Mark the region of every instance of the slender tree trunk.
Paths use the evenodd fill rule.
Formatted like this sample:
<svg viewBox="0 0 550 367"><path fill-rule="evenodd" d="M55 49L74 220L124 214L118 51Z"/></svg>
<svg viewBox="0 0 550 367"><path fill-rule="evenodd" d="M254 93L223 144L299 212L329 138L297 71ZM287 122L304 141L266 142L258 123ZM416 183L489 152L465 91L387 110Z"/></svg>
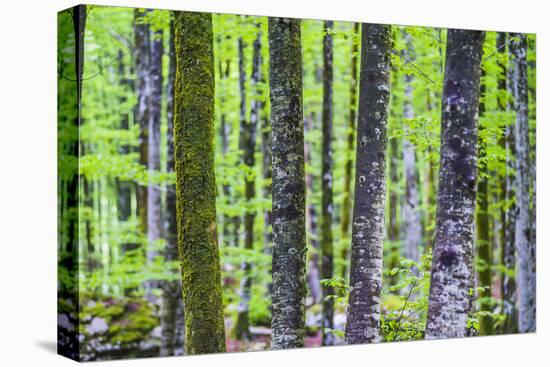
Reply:
<svg viewBox="0 0 550 367"><path fill-rule="evenodd" d="M132 216L132 197L133 193L136 189L136 185L130 181L117 180L116 182L117 188L117 204L118 220L121 222L127 222ZM131 79L130 80L126 74L126 67L123 61L123 51L119 50L119 56L118 73L121 85L131 90L134 90L134 84ZM123 114L121 120L120 125L120 129L125 130L130 130L129 122L130 118L129 114ZM122 256L129 251L134 250L139 246L135 243L123 243L121 247ZM128 145L123 145L120 149L120 154L125 155L133 151ZM121 105L127 102L127 96L121 96L119 101ZM132 289L126 289L124 294L128 295L131 293Z"/></svg>
<svg viewBox="0 0 550 367"><path fill-rule="evenodd" d="M162 332L160 354L162 356L168 356L176 354L183 346L183 342L182 333L178 333L177 328L177 316L183 312L182 291L182 285L180 279L172 281L165 281L162 286L163 290L161 308L161 315L160 319ZM174 85L176 70L176 66L174 36L174 24L172 19L170 25L169 50L169 65L167 87L167 113L167 165L166 169L169 174L175 172L174 151ZM164 231L166 243L164 254L165 261L178 261L177 229L176 206L176 190L175 185L167 185L164 221Z"/></svg>
<svg viewBox="0 0 550 367"><path fill-rule="evenodd" d="M161 121L162 79L163 33L161 29L150 33L149 39L150 57L150 68L147 72L150 83L150 87L149 91L150 110L148 126L148 154L147 165L149 173L160 171L160 129ZM161 197L161 193L157 184L153 184L150 180L147 189L147 232L148 244L147 257L148 263L152 263L158 253L154 248L156 242L162 238ZM148 282L149 287L154 287L154 283Z"/></svg>
<svg viewBox="0 0 550 367"><path fill-rule="evenodd" d="M148 168L148 162L149 126L151 111L151 104L150 100L151 94L149 91L151 87L149 74L151 69L150 42L150 29L149 25L143 22L144 15L143 11L139 9L135 9L134 14L134 26L135 40L134 55L136 74L136 86L137 103L135 115L135 119L139 127L139 162L143 167ZM141 184L138 188L138 212L141 232L145 235L147 234L148 216L147 212L148 206L148 188Z"/></svg>
<svg viewBox="0 0 550 367"><path fill-rule="evenodd" d="M359 51L358 47L359 23L354 23L351 39L351 48L350 63L351 77L350 90L349 113L347 139L344 188L342 204L341 227L341 236L342 240L347 241L349 235L350 225L352 195L351 194L351 185L353 169L353 159L355 122L356 118L357 98L357 55ZM341 277L346 279L348 274L348 269L347 264L349 247L345 243L342 247L341 258L343 262Z"/></svg>
<svg viewBox="0 0 550 367"><path fill-rule="evenodd" d="M419 248L421 241L421 222L419 208L417 181L416 156L415 148L409 140L405 138L403 141L403 157L406 185L404 209L405 225L405 256L415 261L419 261ZM411 74L405 74L405 98L403 114L405 119L414 119L413 96L413 86L414 76ZM406 44L405 57L413 63L415 59L413 46L410 34L406 33L404 34Z"/></svg>
<svg viewBox="0 0 550 367"><path fill-rule="evenodd" d="M226 160L229 149L229 145L230 125L227 120L226 109L226 100L225 93L220 94L220 103L219 107L220 113L220 134L222 158ZM231 59L229 58L222 60L221 57L221 51L223 48L223 37L218 36L217 41L219 48L218 50L220 55L219 68L220 81L219 84L220 89L225 90L226 88L226 81L229 77L230 73ZM229 225L231 221L230 216L224 213L223 218L222 240L222 244L230 244L229 235ZM229 183L224 182L222 185L222 189L225 205L231 205L231 192Z"/></svg>
<svg viewBox="0 0 550 367"><path fill-rule="evenodd" d="M174 127L178 239L179 257L181 265L183 294L185 313L185 350L187 354L217 353L225 351L225 339L220 264L217 240L216 217L216 192L214 168L214 65L212 23L212 15L208 13L182 12L174 12L176 67Z"/></svg>
<svg viewBox="0 0 550 367"><path fill-rule="evenodd" d="M332 33L334 25L332 21L324 21L323 50L323 98L322 121L322 175L321 236L321 252L322 256L321 269L321 278L330 280L333 276L333 240L332 231L333 197L332 187L333 177L332 137L333 91L333 42ZM322 345L334 345L334 336L331 329L334 329L334 301L333 297L335 289L331 286L323 286L322 323Z"/></svg>
<svg viewBox="0 0 550 367"><path fill-rule="evenodd" d="M442 105L440 162L435 239L434 243L428 313L425 335L427 339L447 337L463 337L467 335L467 320L472 307L472 290L474 286L474 223L476 200L477 154L477 122L479 103L482 48L484 37L484 32L450 29L448 32Z"/></svg>
<svg viewBox="0 0 550 367"><path fill-rule="evenodd" d="M273 280L272 349L279 349L299 347L304 346L305 322L305 260L306 256L305 209L304 137L303 126L301 40L300 21L296 19L278 18L269 18L270 88L272 139L273 185L273 259L272 264Z"/></svg>
<svg viewBox="0 0 550 367"><path fill-rule="evenodd" d="M481 162L477 165L480 169L477 187L477 195L476 218L478 262L475 264L478 274L478 286L483 288L478 294L480 305L480 311L488 312L492 311L491 301L492 291L492 276L491 267L492 263L490 235L489 200L488 175L487 165L485 161L486 155L486 148L485 144L481 139L482 134L480 134L478 140L478 155ZM487 316L481 316L479 334L482 335L488 335L492 334L493 328L492 318ZM485 83L482 78L480 90L479 117L483 117L485 113ZM485 77L485 71L481 70L481 78ZM480 124L479 131L483 131L484 127Z"/></svg>
<svg viewBox="0 0 550 367"><path fill-rule="evenodd" d="M514 89L516 119L515 130L516 162L516 201L518 210L515 229L515 242L518 259L517 277L519 308L519 319L518 324L520 332L534 332L536 328L536 270L535 243L531 242L530 234L531 222L530 200L529 155L528 104L527 77L527 42L525 34L514 34L515 39L510 44L514 73L513 85Z"/></svg>
<svg viewBox="0 0 550 367"><path fill-rule="evenodd" d="M506 155L506 174L505 179L506 183L505 196L506 209L505 214L505 240L503 244L502 255L502 262L506 270L503 275L503 312L505 316L505 320L503 324L503 331L507 333L514 333L518 331L518 318L516 300L517 300L516 289L516 281L515 276L510 276L509 273L515 274L516 268L516 258L515 233L517 213L515 182L515 158L516 154L515 139L515 120L506 127L505 139ZM514 96L513 85L515 69L511 64L508 68L506 79L506 87L510 96ZM507 98L506 109L510 111L513 107L511 99Z"/></svg>
<svg viewBox="0 0 550 367"><path fill-rule="evenodd" d="M312 300L312 304L319 304L321 300L321 286L320 282L321 278L319 259L319 244L317 230L317 211L311 199L314 188L313 184L314 178L311 172L306 172L306 178L305 176L308 200L307 201L307 212L306 219L307 237L312 250L309 254L309 259L307 269L307 277L310 293ZM314 129L314 122L316 118L315 113L311 111L311 115L305 117L304 130L306 134ZM305 140L305 163L309 166L311 163L311 145Z"/></svg>
<svg viewBox="0 0 550 367"><path fill-rule="evenodd" d="M263 100L261 103L262 116L261 118L262 122L261 126L262 158L262 173L264 182L263 187L263 197L271 199L272 195L272 187L271 183L272 177L272 161L271 146L272 142L271 137L271 126L269 114L266 110L266 104ZM272 253L272 211L270 206L269 208L264 210L264 253L271 255ZM262 84L265 84L265 78L262 78Z"/></svg>
<svg viewBox="0 0 550 367"><path fill-rule="evenodd" d="M391 269L399 266L402 254L402 249L403 245L401 238L400 218L402 214L399 209L401 203L400 186L401 181L400 176L399 167L403 160L402 145L397 137L388 140L388 169L389 179L387 182L387 208L386 237L388 241L387 249L388 253L385 257L389 260L386 268ZM396 127L398 118L397 109L400 108L397 94L391 96L389 103L389 122L395 122L387 127L388 132L397 129L401 126L401 122ZM397 87L402 74L397 65L393 64L391 66L390 88L392 89ZM395 285L399 279L399 274L391 275L386 276L388 288ZM396 42L397 32L392 32L392 41Z"/></svg>
<svg viewBox="0 0 550 367"><path fill-rule="evenodd" d="M381 292L385 204L386 188L387 111L389 96L392 39L390 25L362 24L361 68L359 100L359 113L357 131L355 198L354 199L350 277L350 294L346 328L345 332L346 342L351 344L378 342L380 330L380 300Z"/></svg>
<svg viewBox="0 0 550 367"><path fill-rule="evenodd" d="M249 172L253 172L255 168L255 152L257 127L260 115L260 103L258 85L261 80L261 46L262 32L258 31L253 48L251 87L253 96L251 103L250 121L244 121L245 125L241 125L241 131L243 155L243 161ZM242 265L244 273L241 285L240 299L237 311L238 313L234 331L235 337L239 340L250 339L249 322L249 307L252 278L250 273L252 264L246 260ZM252 203L256 196L255 189L255 174L251 173L245 177L245 191L246 211L244 218L245 239L244 248L252 251L254 242L254 224L256 213Z"/></svg>

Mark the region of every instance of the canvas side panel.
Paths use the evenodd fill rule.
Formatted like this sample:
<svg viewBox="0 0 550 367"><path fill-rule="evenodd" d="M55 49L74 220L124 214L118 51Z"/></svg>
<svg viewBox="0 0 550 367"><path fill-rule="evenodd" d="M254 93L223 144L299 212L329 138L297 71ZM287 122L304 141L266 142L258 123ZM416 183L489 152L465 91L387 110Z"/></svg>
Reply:
<svg viewBox="0 0 550 367"><path fill-rule="evenodd" d="M79 242L80 235L79 154L80 100L83 40L83 23L85 19L85 6L80 5L58 13L57 56L58 91L57 100L58 138L57 144L58 160L58 269L58 309L57 313L58 327L57 345L59 354L75 360L79 360L78 316L79 304ZM80 31L81 36L77 36Z"/></svg>

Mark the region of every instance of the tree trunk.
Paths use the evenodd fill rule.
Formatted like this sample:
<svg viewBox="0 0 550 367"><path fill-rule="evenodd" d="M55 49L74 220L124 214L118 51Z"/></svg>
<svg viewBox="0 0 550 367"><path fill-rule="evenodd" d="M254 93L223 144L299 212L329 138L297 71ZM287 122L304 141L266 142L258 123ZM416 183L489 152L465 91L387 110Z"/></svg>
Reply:
<svg viewBox="0 0 550 367"><path fill-rule="evenodd" d="M309 254L309 264L306 270L309 289L312 300L312 305L321 303L321 286L320 282L321 278L319 259L319 244L317 230L317 212L314 204L311 199L313 195L314 189L313 183L314 178L311 172L306 172L306 176L307 204L306 226L309 243L312 250ZM317 116L312 111L311 114L305 117L304 133L306 134L314 129L314 122ZM306 140L304 149L305 159L305 163L309 166L311 163L311 146Z"/></svg>
<svg viewBox="0 0 550 367"><path fill-rule="evenodd" d="M450 29L448 32L442 105L440 163L435 237L432 264L428 314L425 334L427 339L450 337L463 337L467 335L467 320L472 307L474 241L474 223L476 200L477 154L477 121L479 104L481 61L484 32Z"/></svg>
<svg viewBox="0 0 550 367"><path fill-rule="evenodd" d="M182 333L177 333L176 327L178 314L183 313L182 290L182 285L180 279L172 281L165 281L162 286L163 292L162 297L160 322L162 332L160 354L162 356L169 356L177 354L183 347L183 342ZM167 164L166 169L169 174L175 172L174 151L174 85L176 70L176 66L174 36L174 23L171 19L170 24L169 51L169 65L167 87L166 96L167 94L167 134L166 138L167 150ZM166 188L166 199L164 215L164 231L166 243L164 254L165 261L178 261L177 227L176 208L176 190L175 185L168 185Z"/></svg>
<svg viewBox="0 0 550 367"><path fill-rule="evenodd" d="M244 248L252 251L254 242L254 224L256 213L253 203L256 195L255 190L255 158L256 136L261 104L261 102L258 97L259 93L259 84L261 80L261 44L262 32L258 31L253 47L251 87L254 96L251 103L250 121L243 120L244 125L241 125L242 151L243 149L243 162L247 169L247 173L245 177L245 192L246 210L244 218L245 239ZM237 310L237 320L235 324L234 334L237 340L250 339L249 322L249 307L252 278L250 273L252 264L246 260L242 265L244 273L241 284L240 300ZM239 44L242 45L241 38ZM240 56L245 57L242 53Z"/></svg>
<svg viewBox="0 0 550 367"><path fill-rule="evenodd" d="M347 241L349 235L351 211L351 202L352 198L351 191L351 184L353 169L353 159L355 122L356 118L357 98L357 55L359 51L358 47L359 23L354 23L351 39L351 53L350 57L351 69L350 97L349 104L349 113L347 139L344 188L342 204L341 225L341 237L343 241ZM348 274L347 264L349 247L345 243L342 247L341 258L343 262L341 277L346 279Z"/></svg>
<svg viewBox="0 0 550 367"><path fill-rule="evenodd" d="M333 91L333 42L332 33L334 25L332 21L324 21L323 50L323 96L322 119L322 196L321 214L322 218L321 223L321 252L322 256L321 267L321 275L322 279L331 279L333 276L333 240L332 231L333 197L332 187L333 177L332 137ZM333 321L334 315L334 288L331 286L323 286L322 321L322 345L334 345L334 336L332 330L335 326Z"/></svg>
<svg viewBox="0 0 550 367"><path fill-rule="evenodd" d="M220 103L219 107L220 113L220 136L222 159L226 160L229 149L229 145L230 125L227 120L226 109L226 100L225 93L220 94ZM220 55L219 68L220 81L219 82L219 89L224 90L227 88L226 81L229 77L230 73L231 58L223 60L221 58L221 50L223 49L222 42L222 37L218 35L217 42L219 48L218 50ZM230 216L224 213L223 216L222 245L230 243L229 236L229 225L231 222ZM222 190L224 201L227 206L231 205L231 195L230 185L224 181L222 185Z"/></svg>
<svg viewBox="0 0 550 367"><path fill-rule="evenodd" d="M158 30L150 33L149 39L150 45L150 69L147 70L150 83L150 87L148 90L150 94L150 110L148 126L148 156L147 165L149 173L160 172L160 128L161 122L162 78L162 63L163 49L162 30ZM147 260L150 265L158 254L154 248L157 241L162 238L161 200L161 194L157 184L153 184L150 180L147 190L147 235L148 241ZM149 281L149 287L154 287L153 283Z"/></svg>
<svg viewBox="0 0 550 367"><path fill-rule="evenodd" d="M135 40L134 55L136 75L136 81L135 85L136 89L137 103L135 114L135 120L139 127L139 162L143 167L148 168L148 162L149 126L151 111L151 106L150 79L149 74L151 69L150 54L150 29L149 25L143 22L144 15L143 10L134 9L134 35ZM140 229L143 235L147 235L148 216L147 212L148 206L148 188L141 184L138 188L138 213L140 225Z"/></svg>
<svg viewBox="0 0 550 367"><path fill-rule="evenodd" d="M300 21L296 19L278 18L269 18L270 89L272 137L273 191L273 258L272 263L273 281L272 348L279 349L300 347L304 346L305 322L305 261L306 255L305 212L304 136L303 127L301 38Z"/></svg>
<svg viewBox="0 0 550 367"><path fill-rule="evenodd" d="M492 311L491 301L492 291L492 274L491 269L492 263L490 233L488 176L487 164L484 160L486 157L486 147L484 142L479 137L478 142L478 154L481 162L478 166L480 170L477 186L477 200L476 213L477 245L478 257L475 265L478 275L478 286L483 288L478 294L480 306L480 311L488 312ZM481 316L479 334L482 335L488 335L492 334L493 328L492 318L488 316ZM485 85L482 78L480 90L479 117L484 116L485 112L485 106L484 102L485 94ZM481 78L485 77L485 71L481 70ZM480 124L479 131L483 131L484 127Z"/></svg>
<svg viewBox="0 0 550 367"><path fill-rule="evenodd" d="M510 276L508 272L515 273L516 267L515 238L515 230L517 214L515 182L515 159L516 154L515 139L515 120L506 127L505 140L506 154L505 201L506 205L505 218L505 240L503 244L502 255L502 262L506 270L503 275L503 311L505 318L503 325L503 331L509 333L514 333L518 331L518 320L516 300L516 283L515 276ZM513 85L515 71L513 65L509 65L506 77L506 87L510 96L514 96ZM507 110L514 109L511 101L509 97L505 105Z"/></svg>
<svg viewBox="0 0 550 367"><path fill-rule="evenodd" d="M216 192L214 166L214 67L212 17L210 13L174 12L176 67L174 126L177 212L178 244L182 275L183 296L185 311L185 350L187 354L217 353L225 351L225 339L220 264L217 240L216 219Z"/></svg>
<svg viewBox="0 0 550 367"><path fill-rule="evenodd" d="M418 262L420 257L419 254L419 248L421 241L421 227L418 197L417 180L416 157L415 148L409 140L405 138L403 141L403 157L406 185L404 209L405 225L405 256L408 258ZM405 74L405 98L403 114L405 119L414 119L413 96L413 86L414 76L411 74ZM413 63L415 59L413 46L410 34L405 33L404 37L406 42L405 57Z"/></svg>
<svg viewBox="0 0 550 367"><path fill-rule="evenodd" d="M515 39L510 44L514 73L513 83L516 115L515 134L516 160L516 201L518 210L515 228L515 244L518 258L517 279L518 290L519 316L518 326L520 332L534 332L536 328L536 268L535 243L531 242L530 235L531 219L530 204L529 151L528 106L527 75L527 42L525 34L512 34Z"/></svg>
<svg viewBox="0 0 550 367"><path fill-rule="evenodd" d="M356 166L355 196L354 201L350 274L350 295L345 335L347 343L352 344L378 342L380 329L380 299L381 293L386 181L386 159L387 139L386 132L392 44L391 27L386 25L362 24L362 35L361 66L359 101L359 113L357 131Z"/></svg>

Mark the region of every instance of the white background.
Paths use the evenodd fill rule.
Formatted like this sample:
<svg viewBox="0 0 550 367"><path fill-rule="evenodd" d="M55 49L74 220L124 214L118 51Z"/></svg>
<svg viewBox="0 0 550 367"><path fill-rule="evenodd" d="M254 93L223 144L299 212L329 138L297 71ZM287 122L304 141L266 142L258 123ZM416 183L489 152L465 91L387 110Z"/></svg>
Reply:
<svg viewBox="0 0 550 367"><path fill-rule="evenodd" d="M0 290L0 366L66 366L74 363L55 354L56 322L56 12L78 2L62 0L3 0L0 12ZM548 175L546 170L550 148L544 145L550 137L548 128L549 42L549 13L545 1L519 0L454 0L450 1L402 0L355 1L347 0L326 1L316 0L158 0L88 1L88 3L280 16L360 21L528 32L537 32L538 115L537 119L538 203L538 331L536 335L501 336L440 341L399 343L363 346L352 346L272 352L226 354L206 356L162 358L112 362L120 366L289 366L318 366L359 364L363 366L476 366L480 365L517 366L532 366L548 365L550 345L548 293L546 288L549 272L543 264L549 263L548 238Z"/></svg>

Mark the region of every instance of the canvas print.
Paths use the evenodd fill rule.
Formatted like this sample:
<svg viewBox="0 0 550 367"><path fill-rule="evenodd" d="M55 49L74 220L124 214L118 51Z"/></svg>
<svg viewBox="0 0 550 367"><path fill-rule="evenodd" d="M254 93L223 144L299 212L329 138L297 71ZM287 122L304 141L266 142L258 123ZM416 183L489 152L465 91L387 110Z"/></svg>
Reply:
<svg viewBox="0 0 550 367"><path fill-rule="evenodd" d="M81 5L58 13L58 352L69 358L85 361L471 337L536 331L536 38L533 34L241 15Z"/></svg>

